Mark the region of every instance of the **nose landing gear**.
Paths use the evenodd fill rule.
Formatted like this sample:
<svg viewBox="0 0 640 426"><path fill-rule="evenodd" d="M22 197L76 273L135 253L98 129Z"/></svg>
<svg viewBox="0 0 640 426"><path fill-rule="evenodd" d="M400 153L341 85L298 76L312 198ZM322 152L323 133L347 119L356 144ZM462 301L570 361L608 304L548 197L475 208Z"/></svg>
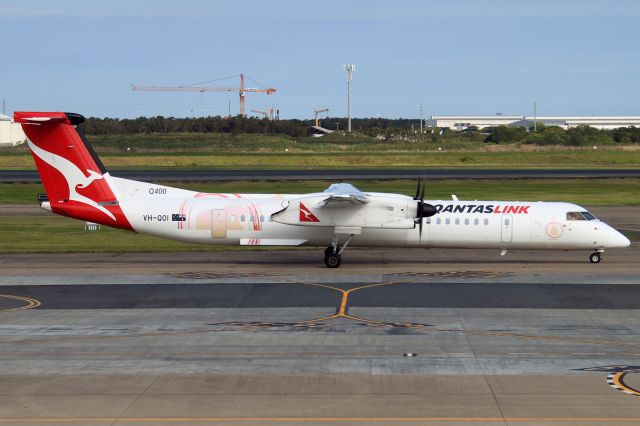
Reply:
<svg viewBox="0 0 640 426"><path fill-rule="evenodd" d="M590 255L589 260L592 263L600 263L602 255L602 251L597 251L599 252L595 252Z"/></svg>

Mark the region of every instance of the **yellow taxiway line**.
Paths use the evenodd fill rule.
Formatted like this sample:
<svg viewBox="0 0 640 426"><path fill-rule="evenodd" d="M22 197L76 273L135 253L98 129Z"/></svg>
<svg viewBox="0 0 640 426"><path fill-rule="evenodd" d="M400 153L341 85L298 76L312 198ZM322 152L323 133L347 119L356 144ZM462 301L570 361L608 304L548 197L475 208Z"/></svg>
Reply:
<svg viewBox="0 0 640 426"><path fill-rule="evenodd" d="M9 299L18 300L26 303L27 305L14 308L4 309L0 309L0 312L4 312L21 310L32 309L41 306L41 302L35 299L19 296L4 294L0 294L0 298L5 298Z"/></svg>

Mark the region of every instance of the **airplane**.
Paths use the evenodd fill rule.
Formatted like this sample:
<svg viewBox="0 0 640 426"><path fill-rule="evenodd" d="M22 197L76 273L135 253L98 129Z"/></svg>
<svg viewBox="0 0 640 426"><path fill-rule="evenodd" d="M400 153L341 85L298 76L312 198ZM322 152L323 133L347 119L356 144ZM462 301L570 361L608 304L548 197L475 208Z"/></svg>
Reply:
<svg viewBox="0 0 640 426"><path fill-rule="evenodd" d="M60 215L130 231L192 243L255 246L325 246L324 261L327 268L338 268L347 247L491 248L501 250L502 255L512 249L590 250L590 263L599 263L605 249L630 246L630 240L577 204L559 202L462 201L453 196L451 200L424 200L426 182L419 179L415 196L389 193L363 192L348 183L336 183L321 192L302 194L239 194L198 192L115 177L108 172L78 126L84 121L83 115L61 112L15 112L14 119L21 124L28 138L28 144L46 191L39 199L42 208Z"/></svg>

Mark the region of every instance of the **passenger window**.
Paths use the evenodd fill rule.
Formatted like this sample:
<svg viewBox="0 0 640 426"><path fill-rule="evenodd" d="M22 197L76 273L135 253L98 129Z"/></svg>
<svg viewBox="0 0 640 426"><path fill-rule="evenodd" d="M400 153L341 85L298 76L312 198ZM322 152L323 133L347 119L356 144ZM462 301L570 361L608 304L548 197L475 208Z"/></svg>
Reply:
<svg viewBox="0 0 640 426"><path fill-rule="evenodd" d="M566 216L567 220L571 221L580 220L585 220L585 218L579 213L581 212L568 212Z"/></svg>
<svg viewBox="0 0 640 426"><path fill-rule="evenodd" d="M442 219L438 218L437 217L436 222L439 226L441 224L441 220Z"/></svg>
<svg viewBox="0 0 640 426"><path fill-rule="evenodd" d="M246 217L245 215L241 215L241 219L240 217L241 222L245 222L246 218Z"/></svg>
<svg viewBox="0 0 640 426"><path fill-rule="evenodd" d="M426 218L426 224L431 224L431 218Z"/></svg>
<svg viewBox="0 0 640 426"><path fill-rule="evenodd" d="M448 218L445 219L445 224L448 225L450 224L450 219Z"/></svg>
<svg viewBox="0 0 640 426"><path fill-rule="evenodd" d="M264 215L260 215L260 222L264 222Z"/></svg>
<svg viewBox="0 0 640 426"><path fill-rule="evenodd" d="M460 224L460 219L458 218L455 219L455 224L458 225Z"/></svg>
<svg viewBox="0 0 640 426"><path fill-rule="evenodd" d="M469 225L469 219L467 218L466 217L464 221L465 225Z"/></svg>
<svg viewBox="0 0 640 426"><path fill-rule="evenodd" d="M249 220L250 222L254 222L254 217L252 214L250 217L249 215Z"/></svg>
<svg viewBox="0 0 640 426"><path fill-rule="evenodd" d="M488 225L489 223L489 222L488 218L485 218L484 221L484 225Z"/></svg>
<svg viewBox="0 0 640 426"><path fill-rule="evenodd" d="M479 220L480 219L476 218L474 220L474 225L479 225Z"/></svg>
<svg viewBox="0 0 640 426"><path fill-rule="evenodd" d="M504 224L506 225L504 226L509 226L510 222L511 221L507 218L505 218Z"/></svg>

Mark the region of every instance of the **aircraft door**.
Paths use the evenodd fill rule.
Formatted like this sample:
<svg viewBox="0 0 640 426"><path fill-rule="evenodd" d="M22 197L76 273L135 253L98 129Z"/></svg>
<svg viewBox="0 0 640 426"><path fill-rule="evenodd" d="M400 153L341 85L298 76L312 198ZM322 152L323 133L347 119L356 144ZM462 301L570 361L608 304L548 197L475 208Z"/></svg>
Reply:
<svg viewBox="0 0 640 426"><path fill-rule="evenodd" d="M214 238L225 238L227 233L226 224L226 210L220 209L211 210L211 236Z"/></svg>
<svg viewBox="0 0 640 426"><path fill-rule="evenodd" d="M501 219L501 241L507 243L512 242L513 234L513 215L509 214L502 214Z"/></svg>

